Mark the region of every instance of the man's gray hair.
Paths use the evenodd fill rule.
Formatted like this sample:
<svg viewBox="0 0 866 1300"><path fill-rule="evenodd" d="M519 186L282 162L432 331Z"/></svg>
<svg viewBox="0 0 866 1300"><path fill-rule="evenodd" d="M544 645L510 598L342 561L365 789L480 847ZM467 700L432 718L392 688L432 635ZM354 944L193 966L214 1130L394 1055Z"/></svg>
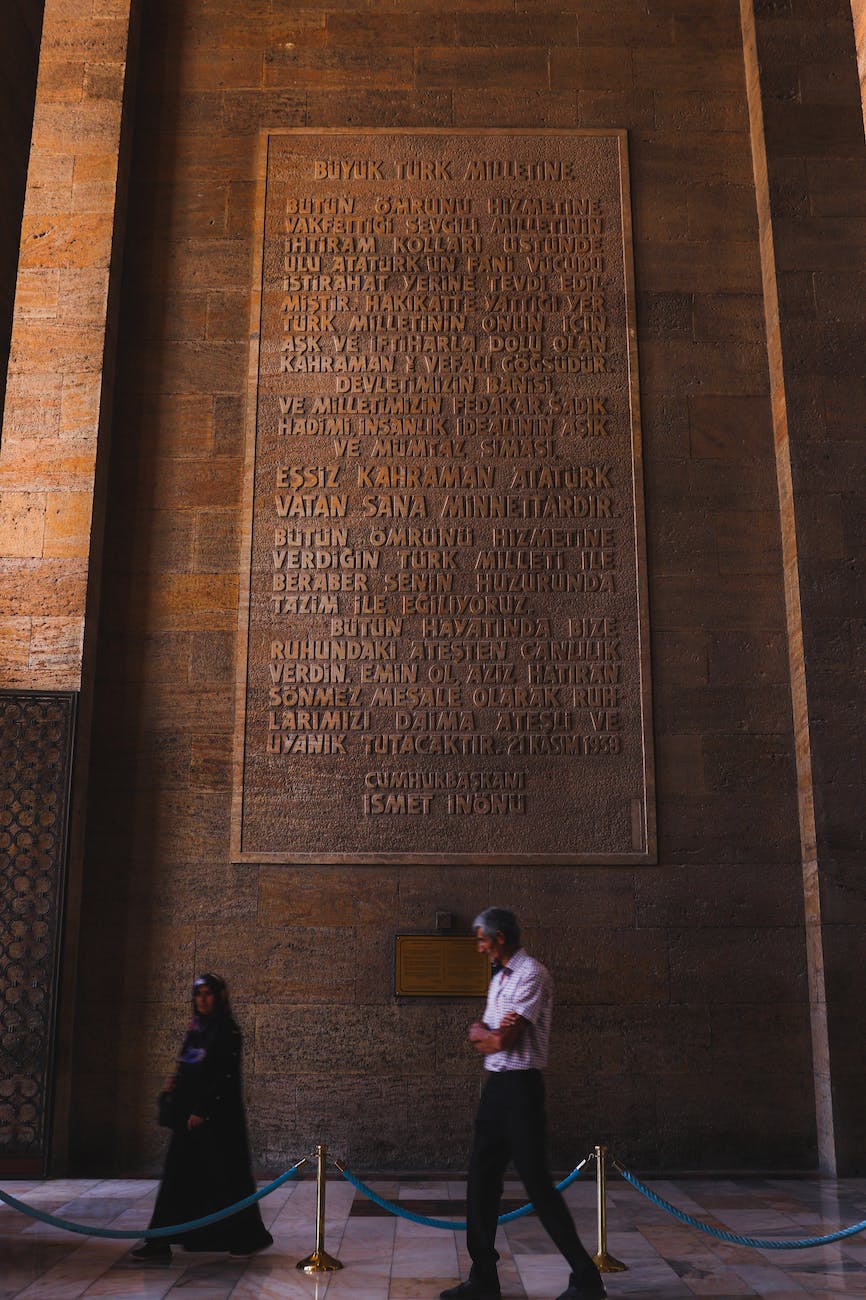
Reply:
<svg viewBox="0 0 866 1300"><path fill-rule="evenodd" d="M502 933L506 945L510 948L520 948L520 930L516 917L510 910L498 907L490 907L481 912L473 921L473 932L480 929L484 935L494 939L497 933Z"/></svg>

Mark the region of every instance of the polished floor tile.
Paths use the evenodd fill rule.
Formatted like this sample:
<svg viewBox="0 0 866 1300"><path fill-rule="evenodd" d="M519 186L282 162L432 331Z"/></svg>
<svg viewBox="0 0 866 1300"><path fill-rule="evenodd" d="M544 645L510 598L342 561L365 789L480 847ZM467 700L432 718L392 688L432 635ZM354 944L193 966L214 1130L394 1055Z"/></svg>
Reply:
<svg viewBox="0 0 866 1300"><path fill-rule="evenodd" d="M384 1212L366 1213L369 1203L344 1180L328 1180L326 1248L344 1264L338 1272L311 1278L295 1266L315 1245L316 1191L313 1179L281 1187L262 1203L263 1216L276 1240L269 1251L248 1261L234 1261L223 1255L188 1255L176 1249L169 1264L142 1264L130 1259L131 1242L71 1234L0 1206L0 1300L78 1300L79 1296L115 1300L159 1300L172 1296L194 1300L429 1300L469 1271L463 1233L428 1228ZM692 1296L741 1297L866 1296L866 1233L831 1245L798 1250L764 1250L718 1241L673 1219L615 1177L608 1188L608 1252L628 1265L627 1271L605 1276L610 1300L672 1300ZM773 1238L821 1235L866 1218L866 1179L831 1183L816 1179L695 1179L655 1181L654 1190L682 1210L714 1226L745 1235ZM5 1190L37 1208L86 1225L134 1231L147 1223L157 1186L155 1180L59 1180L7 1182ZM499 1233L500 1277L505 1300L552 1300L567 1284L567 1268L533 1215L514 1220ZM410 1210L453 1220L463 1217L464 1184L452 1178L390 1178L372 1179L372 1190ZM591 1177L572 1185L565 1194L582 1237L591 1249L595 1246L595 1187ZM509 1180L503 1194L509 1209L524 1203L520 1184Z"/></svg>

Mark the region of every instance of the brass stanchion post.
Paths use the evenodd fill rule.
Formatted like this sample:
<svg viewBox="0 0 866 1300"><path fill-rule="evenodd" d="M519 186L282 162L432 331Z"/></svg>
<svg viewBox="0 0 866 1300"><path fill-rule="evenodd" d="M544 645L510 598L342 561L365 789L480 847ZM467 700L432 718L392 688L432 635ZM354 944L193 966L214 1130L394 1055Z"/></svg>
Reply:
<svg viewBox="0 0 866 1300"><path fill-rule="evenodd" d="M598 1229L598 1249L593 1259L600 1272L614 1272L627 1271L628 1266L611 1255L607 1250L606 1199L606 1160L607 1148L603 1145L596 1145L595 1150L597 1169L597 1207Z"/></svg>
<svg viewBox="0 0 866 1300"><path fill-rule="evenodd" d="M326 1252L324 1244L325 1228L325 1189L326 1185L325 1172L326 1147L322 1144L316 1146L317 1170L317 1210L316 1245L313 1253L297 1263L296 1268L310 1274L335 1271L343 1268L342 1263Z"/></svg>

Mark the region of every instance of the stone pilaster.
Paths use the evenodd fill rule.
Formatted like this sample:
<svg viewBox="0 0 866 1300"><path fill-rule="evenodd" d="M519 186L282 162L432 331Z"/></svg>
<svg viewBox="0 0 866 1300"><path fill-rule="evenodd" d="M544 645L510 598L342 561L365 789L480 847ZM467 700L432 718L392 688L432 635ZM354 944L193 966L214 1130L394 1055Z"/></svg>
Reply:
<svg viewBox="0 0 866 1300"><path fill-rule="evenodd" d="M70 987L75 971L79 873L76 867L89 733L87 636L95 632L101 554L102 480L107 450L114 350L113 291L119 272L124 194L124 129L130 92L128 70L134 8L133 0L46 0L21 238L0 456L0 675L4 689L81 699L75 759L78 781L72 799L69 825L57 829L60 844L72 837L69 868L60 854L51 869L62 876L51 885L58 897L65 894L67 930L60 990ZM64 1112L66 1053L63 1013L57 1052L47 1040L42 1049L57 1062L59 1114ZM40 973L35 966L20 973L25 984ZM54 1008L47 1009L46 1024L55 1023ZM48 1137L37 1154L45 1159ZM6 783L14 794L14 773ZM57 1134L63 1147L62 1118Z"/></svg>
<svg viewBox="0 0 866 1300"><path fill-rule="evenodd" d="M866 255L866 151L849 0L791 0L774 6L741 0L761 246L781 518L796 751L820 1166L828 1173L854 1173L866 1166L866 1134L858 1059L866 1023L859 987L866 895L862 880L866 746L862 725L866 694L863 649L866 626L866 517L862 505L866 474L863 409L866 395L862 309Z"/></svg>
<svg viewBox="0 0 866 1300"><path fill-rule="evenodd" d="M132 0L46 0L30 161L22 229L5 413L0 450L0 665L5 687L72 690L80 689L89 570L93 559L94 490L109 357L109 282L116 252L115 227L118 196L119 152Z"/></svg>

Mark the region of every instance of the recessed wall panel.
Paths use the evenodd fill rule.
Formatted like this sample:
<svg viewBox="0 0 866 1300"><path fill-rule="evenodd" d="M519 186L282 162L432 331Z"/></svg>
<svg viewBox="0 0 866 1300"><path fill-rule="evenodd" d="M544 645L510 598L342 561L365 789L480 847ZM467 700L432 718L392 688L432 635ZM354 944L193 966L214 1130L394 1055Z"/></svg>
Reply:
<svg viewBox="0 0 866 1300"><path fill-rule="evenodd" d="M234 838L235 860L276 862L399 861L622 862L654 860L654 833L640 452L625 136L619 132L303 131L270 135L263 153L263 246L251 375L246 557L241 596Z"/></svg>

